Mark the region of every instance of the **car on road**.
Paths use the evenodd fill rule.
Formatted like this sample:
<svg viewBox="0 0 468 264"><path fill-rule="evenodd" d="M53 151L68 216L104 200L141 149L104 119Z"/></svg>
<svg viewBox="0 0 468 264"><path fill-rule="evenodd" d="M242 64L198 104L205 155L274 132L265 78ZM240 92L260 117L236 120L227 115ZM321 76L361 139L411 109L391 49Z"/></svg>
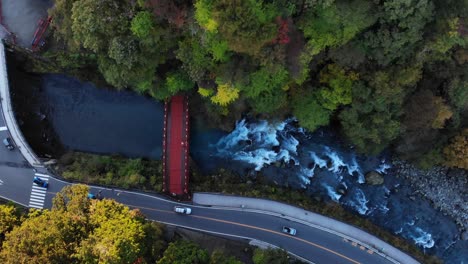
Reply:
<svg viewBox="0 0 468 264"><path fill-rule="evenodd" d="M12 138L6 137L8 138L3 139L3 143L7 149L12 150L15 148L11 139Z"/></svg>
<svg viewBox="0 0 468 264"><path fill-rule="evenodd" d="M36 177L33 178L33 183L34 183L41 187L48 188L48 182L47 182L36 176Z"/></svg>
<svg viewBox="0 0 468 264"><path fill-rule="evenodd" d="M282 227L282 232L288 234L292 236L295 236L297 232L297 230L293 228L285 226Z"/></svg>
<svg viewBox="0 0 468 264"><path fill-rule="evenodd" d="M179 206L175 206L174 209L175 212L181 214L187 214L187 215L191 214L191 208Z"/></svg>
<svg viewBox="0 0 468 264"><path fill-rule="evenodd" d="M87 198L90 199L95 199L102 200L103 198L101 194L101 192L96 193L98 194L88 193Z"/></svg>

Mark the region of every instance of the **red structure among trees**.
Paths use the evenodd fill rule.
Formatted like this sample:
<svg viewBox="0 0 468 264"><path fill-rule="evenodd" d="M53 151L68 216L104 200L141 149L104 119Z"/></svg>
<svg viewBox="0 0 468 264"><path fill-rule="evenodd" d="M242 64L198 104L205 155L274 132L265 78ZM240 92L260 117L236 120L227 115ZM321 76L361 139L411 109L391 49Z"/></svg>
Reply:
<svg viewBox="0 0 468 264"><path fill-rule="evenodd" d="M189 154L189 121L188 100L186 96L179 95L173 97L165 103L164 121L163 142L163 191L179 199L190 199L190 196L188 188L189 178L189 164L188 160Z"/></svg>
<svg viewBox="0 0 468 264"><path fill-rule="evenodd" d="M40 19L38 22L38 26L34 34L34 36L31 45L33 51L37 51L44 43L44 39L43 38L46 31L49 26L52 19L53 18L49 16L47 19Z"/></svg>

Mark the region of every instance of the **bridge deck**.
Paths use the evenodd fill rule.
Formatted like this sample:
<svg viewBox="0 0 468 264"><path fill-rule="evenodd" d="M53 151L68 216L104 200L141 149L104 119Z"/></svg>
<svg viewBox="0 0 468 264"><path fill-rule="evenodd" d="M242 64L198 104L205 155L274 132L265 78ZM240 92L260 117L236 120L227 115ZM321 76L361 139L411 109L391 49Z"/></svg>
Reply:
<svg viewBox="0 0 468 264"><path fill-rule="evenodd" d="M174 96L170 102L166 102L165 107L164 133L163 152L163 172L164 182L163 191L175 196L182 197L188 195L188 187L189 175L188 166L189 144L189 127L188 104L188 99L184 96Z"/></svg>

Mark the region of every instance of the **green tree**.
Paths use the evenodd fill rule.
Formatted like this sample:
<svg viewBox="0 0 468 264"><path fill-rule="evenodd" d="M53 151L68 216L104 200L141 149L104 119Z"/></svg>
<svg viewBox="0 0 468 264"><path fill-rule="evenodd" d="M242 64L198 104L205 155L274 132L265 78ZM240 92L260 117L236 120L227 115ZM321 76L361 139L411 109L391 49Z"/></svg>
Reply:
<svg viewBox="0 0 468 264"><path fill-rule="evenodd" d="M331 116L331 111L321 106L316 97L316 93L310 93L300 92L293 95L292 104L293 112L294 116L298 119L300 125L305 128L312 132L321 126L324 126L328 124Z"/></svg>
<svg viewBox="0 0 468 264"><path fill-rule="evenodd" d="M282 89L287 83L289 75L286 69L280 66L276 66L274 67L262 67L258 70L254 72L250 75L250 84L246 85L241 88L247 97L255 99L259 97L259 95L265 92L271 92Z"/></svg>
<svg viewBox="0 0 468 264"><path fill-rule="evenodd" d="M274 39L278 28L273 19L279 15L279 11L273 3L265 3L264 1L246 0L200 0L195 3L196 10L195 17L200 25L206 30L210 32L218 32L227 43L230 49L236 52L253 55L257 54L262 47Z"/></svg>
<svg viewBox="0 0 468 264"><path fill-rule="evenodd" d="M200 41L196 36L192 36L194 37L189 37L180 42L179 43L179 47L176 52L176 56L182 63L182 69L188 74L191 79L196 82L201 81L205 78L207 74L214 66L213 59L209 52L205 47L201 45Z"/></svg>
<svg viewBox="0 0 468 264"><path fill-rule="evenodd" d="M242 262L231 256L226 256L222 251L216 250L211 254L210 260L209 264L242 264Z"/></svg>
<svg viewBox="0 0 468 264"><path fill-rule="evenodd" d="M348 74L342 69L338 66L333 63L320 72L320 83L326 83L328 87L323 87L319 89L318 94L319 100L322 106L327 109L333 111L341 105L347 105L351 103L352 99L352 92L351 92L353 81L357 80L357 75L353 73Z"/></svg>
<svg viewBox="0 0 468 264"><path fill-rule="evenodd" d="M404 61L413 55L419 41L422 41L425 26L433 19L433 13L434 7L431 0L385 0L381 5L380 16L378 26L366 33L363 42L368 54L380 64L385 66L398 59Z"/></svg>
<svg viewBox="0 0 468 264"><path fill-rule="evenodd" d="M400 132L400 123L398 119L400 108L400 104L392 105L392 100L401 100L402 97L393 99L392 93L388 93L389 99L382 94L389 92L384 89L380 90L384 86L377 86L375 90L360 82L353 86L353 100L351 107L343 109L339 115L340 120L344 133L353 144L355 144L359 151L374 154L381 152L388 144L398 136ZM398 97L401 90L394 97Z"/></svg>
<svg viewBox="0 0 468 264"><path fill-rule="evenodd" d="M78 50L80 47L80 41L75 40L72 28L73 21L72 16L72 8L75 2L80 0L56 0L53 7L48 10L49 16L53 17L51 22L51 26L54 31L54 36L60 43L64 43L66 47L72 50Z"/></svg>
<svg viewBox="0 0 468 264"><path fill-rule="evenodd" d="M149 11L141 11L132 19L131 24L131 29L132 33L140 39L145 39L150 36L152 32L154 29L154 19L152 15Z"/></svg>
<svg viewBox="0 0 468 264"><path fill-rule="evenodd" d="M195 243L182 240L178 240L178 241L170 243L168 247L165 251L162 258L156 264L209 264L209 256L207 251L199 248Z"/></svg>
<svg viewBox="0 0 468 264"><path fill-rule="evenodd" d="M164 238L164 227L162 224L154 222L148 222L150 223L145 223L143 227L145 235L144 240L145 245L143 255L148 263L156 263L157 260L162 257L162 255L167 246L167 244Z"/></svg>
<svg viewBox="0 0 468 264"><path fill-rule="evenodd" d="M267 250L257 248L256 250L255 248L254 254L252 259L254 263L255 264L285 264L290 263L289 258L285 250L279 249L265 249Z"/></svg>
<svg viewBox="0 0 468 264"><path fill-rule="evenodd" d="M343 1L333 4L322 4L311 10L300 18L299 27L308 41L308 47L312 54L317 54L328 47L337 47L345 44L353 38L360 32L374 23L376 19L371 10L371 5L369 1L355 0L350 1Z"/></svg>
<svg viewBox="0 0 468 264"><path fill-rule="evenodd" d="M468 81L456 78L450 82L448 93L450 101L455 107L455 108L460 110L464 110L468 109Z"/></svg>
<svg viewBox="0 0 468 264"><path fill-rule="evenodd" d="M109 40L116 36L125 35L128 31L129 25L129 19L126 12L131 8L128 2L124 1L104 0L100 1L88 0L78 0L73 4L72 11L72 29L74 34L74 38L77 42L82 43L83 47L97 53L102 52L106 52Z"/></svg>
<svg viewBox="0 0 468 264"><path fill-rule="evenodd" d="M287 105L287 95L285 91L278 88L277 90L262 92L257 98L249 100L250 103L255 111L259 113L271 113Z"/></svg>
<svg viewBox="0 0 468 264"><path fill-rule="evenodd" d="M186 74L180 71L174 71L176 72L171 72L166 75L164 82L160 85L156 91L152 92L152 96L160 100L164 100L182 91L186 91L190 90L194 88L194 84Z"/></svg>

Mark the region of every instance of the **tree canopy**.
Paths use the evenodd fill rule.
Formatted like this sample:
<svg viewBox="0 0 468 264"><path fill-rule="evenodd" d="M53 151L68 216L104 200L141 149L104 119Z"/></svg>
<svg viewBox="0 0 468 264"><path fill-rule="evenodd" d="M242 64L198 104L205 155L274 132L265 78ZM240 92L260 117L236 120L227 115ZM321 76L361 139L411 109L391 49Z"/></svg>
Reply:
<svg viewBox="0 0 468 264"><path fill-rule="evenodd" d="M109 84L118 88L130 88L163 101L176 93L185 93L204 103L206 109L221 109L219 119L240 115L236 106L245 105L254 112L270 118L293 114L302 126L311 131L331 123L353 144L362 152L376 153L392 144L403 157L419 156L427 144L446 146L449 139L466 127L468 52L467 1L417 0L325 0L315 1L217 0L171 1L149 0L127 1L57 0L50 12L54 17L52 24L57 45L46 52L66 69L83 68L97 69ZM415 99L416 94L431 94L430 102L436 110L430 122L418 123L420 131L429 132L420 140L413 140L416 134L410 122L411 111L419 111L425 108ZM447 130L450 137L433 136ZM410 141L411 148L400 148Z"/></svg>
<svg viewBox="0 0 468 264"><path fill-rule="evenodd" d="M52 210L37 211L33 210L21 224L14 226L12 230L6 234L0 257L1 263L130 263L134 263L142 254L147 246L144 242L144 228L146 224L144 219L137 211L131 210L127 207L112 200L91 200L87 198L88 187L83 185L66 186L54 199ZM162 236L155 239L162 240Z"/></svg>

